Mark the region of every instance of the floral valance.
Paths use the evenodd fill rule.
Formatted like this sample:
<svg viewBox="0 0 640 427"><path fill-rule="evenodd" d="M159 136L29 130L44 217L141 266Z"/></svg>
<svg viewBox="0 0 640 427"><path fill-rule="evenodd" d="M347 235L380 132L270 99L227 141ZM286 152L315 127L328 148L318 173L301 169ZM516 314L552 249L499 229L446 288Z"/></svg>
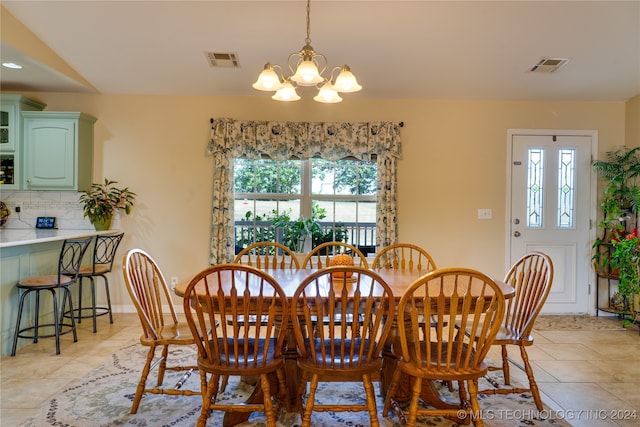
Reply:
<svg viewBox="0 0 640 427"><path fill-rule="evenodd" d="M370 161L373 154L391 156L397 158L401 157L400 131L401 123L385 122L354 123L322 122L287 122L245 121L224 118L212 120L212 134L208 149L210 154L218 153L258 160L264 154L276 160L285 160L294 157L303 159L318 157L332 161L347 157L352 157L365 161Z"/></svg>

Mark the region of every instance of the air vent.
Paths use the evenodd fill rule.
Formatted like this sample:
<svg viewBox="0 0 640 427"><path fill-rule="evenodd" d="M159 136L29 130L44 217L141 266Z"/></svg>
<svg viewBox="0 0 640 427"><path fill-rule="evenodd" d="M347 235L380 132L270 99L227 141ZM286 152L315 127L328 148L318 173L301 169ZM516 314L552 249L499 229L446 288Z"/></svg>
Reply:
<svg viewBox="0 0 640 427"><path fill-rule="evenodd" d="M205 54L211 67L236 68L240 67L237 54L233 52L222 53L216 52L205 52Z"/></svg>
<svg viewBox="0 0 640 427"><path fill-rule="evenodd" d="M542 73L552 73L558 70L567 63L570 61L566 58L550 58L542 57L538 63L529 69L529 72Z"/></svg>

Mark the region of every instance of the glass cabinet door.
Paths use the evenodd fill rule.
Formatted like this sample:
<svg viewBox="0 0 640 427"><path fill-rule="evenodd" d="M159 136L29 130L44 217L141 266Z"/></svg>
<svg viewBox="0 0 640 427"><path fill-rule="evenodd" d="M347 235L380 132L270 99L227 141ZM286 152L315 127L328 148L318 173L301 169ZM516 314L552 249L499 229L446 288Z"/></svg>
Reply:
<svg viewBox="0 0 640 427"><path fill-rule="evenodd" d="M0 154L0 185L12 185L16 184L15 177L15 167L14 169L15 161L15 155L8 153Z"/></svg>
<svg viewBox="0 0 640 427"><path fill-rule="evenodd" d="M14 128L15 124L15 105L6 105L4 102L0 111L0 151L4 152L9 151L15 151L16 143L16 133Z"/></svg>

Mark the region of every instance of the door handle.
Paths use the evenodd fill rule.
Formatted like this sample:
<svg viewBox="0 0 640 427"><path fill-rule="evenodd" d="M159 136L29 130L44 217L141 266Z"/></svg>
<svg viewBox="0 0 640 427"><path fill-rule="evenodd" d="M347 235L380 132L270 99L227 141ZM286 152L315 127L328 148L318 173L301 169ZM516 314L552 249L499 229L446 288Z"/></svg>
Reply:
<svg viewBox="0 0 640 427"><path fill-rule="evenodd" d="M522 234L518 231L515 231L514 233L514 237L520 237L521 235Z"/></svg>

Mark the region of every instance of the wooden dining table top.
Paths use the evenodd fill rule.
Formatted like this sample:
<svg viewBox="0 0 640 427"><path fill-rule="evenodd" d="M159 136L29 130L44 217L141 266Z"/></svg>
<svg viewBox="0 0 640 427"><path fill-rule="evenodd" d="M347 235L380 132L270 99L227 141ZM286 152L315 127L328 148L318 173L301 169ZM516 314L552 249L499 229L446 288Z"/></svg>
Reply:
<svg viewBox="0 0 640 427"><path fill-rule="evenodd" d="M399 300L411 284L416 280L426 274L415 270L389 269L371 269L376 273L388 284L392 291L395 298ZM287 298L292 298L300 282L311 273L317 271L317 269L262 269L268 274L275 279L282 288ZM515 295L515 289L509 285L501 281L496 282L507 300ZM190 280L180 282L176 285L175 292L178 296L183 297Z"/></svg>

